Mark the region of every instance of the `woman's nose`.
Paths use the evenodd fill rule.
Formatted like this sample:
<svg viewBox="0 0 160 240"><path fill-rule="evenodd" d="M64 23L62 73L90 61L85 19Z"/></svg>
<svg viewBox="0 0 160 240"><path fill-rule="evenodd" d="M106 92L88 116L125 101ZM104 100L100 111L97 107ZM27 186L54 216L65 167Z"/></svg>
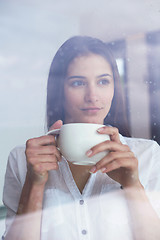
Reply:
<svg viewBox="0 0 160 240"><path fill-rule="evenodd" d="M86 102L90 102L93 103L98 101L98 94L95 87L87 87L85 94L85 100Z"/></svg>

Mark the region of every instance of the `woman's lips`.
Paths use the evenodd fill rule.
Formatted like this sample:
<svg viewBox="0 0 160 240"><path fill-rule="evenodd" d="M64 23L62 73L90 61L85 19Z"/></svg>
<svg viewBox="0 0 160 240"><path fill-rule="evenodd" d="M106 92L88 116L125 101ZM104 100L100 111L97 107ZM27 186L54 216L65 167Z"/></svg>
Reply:
<svg viewBox="0 0 160 240"><path fill-rule="evenodd" d="M100 111L102 108L94 107L90 107L86 108L82 108L81 110L84 112L94 114Z"/></svg>

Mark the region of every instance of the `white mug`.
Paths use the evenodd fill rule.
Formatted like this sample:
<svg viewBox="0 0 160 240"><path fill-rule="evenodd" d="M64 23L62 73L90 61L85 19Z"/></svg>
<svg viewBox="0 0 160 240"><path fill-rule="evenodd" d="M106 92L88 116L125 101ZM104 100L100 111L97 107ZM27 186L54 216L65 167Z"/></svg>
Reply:
<svg viewBox="0 0 160 240"><path fill-rule="evenodd" d="M94 146L100 143L110 139L109 135L105 134L101 134L97 132L97 128L98 129L104 126L104 125L88 123L71 123L69 124L65 124L59 129L61 130L53 130L47 133L48 134L55 134L59 133L59 135L57 139L57 144L60 150L60 151L65 158L67 160L73 163L73 164L82 165L94 165L104 157L107 155L108 151L104 151L97 154L89 158L86 154L87 151Z"/></svg>

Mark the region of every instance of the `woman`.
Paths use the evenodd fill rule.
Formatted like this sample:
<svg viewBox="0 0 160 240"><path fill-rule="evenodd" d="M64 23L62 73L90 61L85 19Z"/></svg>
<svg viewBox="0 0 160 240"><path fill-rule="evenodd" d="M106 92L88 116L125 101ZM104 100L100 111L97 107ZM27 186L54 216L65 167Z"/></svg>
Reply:
<svg viewBox="0 0 160 240"><path fill-rule="evenodd" d="M77 36L70 39L63 44L54 57L49 74L47 92L47 118L48 130L59 128L64 124L81 122L107 124L98 130L99 134L109 134L111 140L97 145L87 151L86 155L90 157L99 152L109 150L109 154L102 159L94 166L77 166L62 157L56 146L56 140L54 136L48 135L28 140L25 147L17 148L11 152L7 168L4 190L4 203L8 210L8 218L11 217L11 222L7 221L7 230L5 234L5 239L64 239L143 239L160 239L158 211L154 202L149 200L146 191L160 191L160 178L158 177L160 166L158 159L160 152L159 146L153 141L123 137L118 132L128 137L128 126L124 114L124 107L120 82L116 63L105 43L97 39Z"/></svg>

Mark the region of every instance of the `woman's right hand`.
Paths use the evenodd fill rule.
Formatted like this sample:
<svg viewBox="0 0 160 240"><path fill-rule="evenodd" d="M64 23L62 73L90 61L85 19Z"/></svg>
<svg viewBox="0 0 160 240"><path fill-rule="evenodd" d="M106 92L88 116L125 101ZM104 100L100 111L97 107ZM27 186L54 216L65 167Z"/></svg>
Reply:
<svg viewBox="0 0 160 240"><path fill-rule="evenodd" d="M28 171L27 173L31 181L37 184L42 184L42 185L46 183L48 179L48 171L51 170L57 170L58 168L58 161L61 161L61 155L59 151L56 146L55 136L51 135L45 135L47 136L43 136L27 140L26 145L26 150L25 152L27 161ZM63 124L61 120L59 120L53 124L50 129L51 130L60 128Z"/></svg>

